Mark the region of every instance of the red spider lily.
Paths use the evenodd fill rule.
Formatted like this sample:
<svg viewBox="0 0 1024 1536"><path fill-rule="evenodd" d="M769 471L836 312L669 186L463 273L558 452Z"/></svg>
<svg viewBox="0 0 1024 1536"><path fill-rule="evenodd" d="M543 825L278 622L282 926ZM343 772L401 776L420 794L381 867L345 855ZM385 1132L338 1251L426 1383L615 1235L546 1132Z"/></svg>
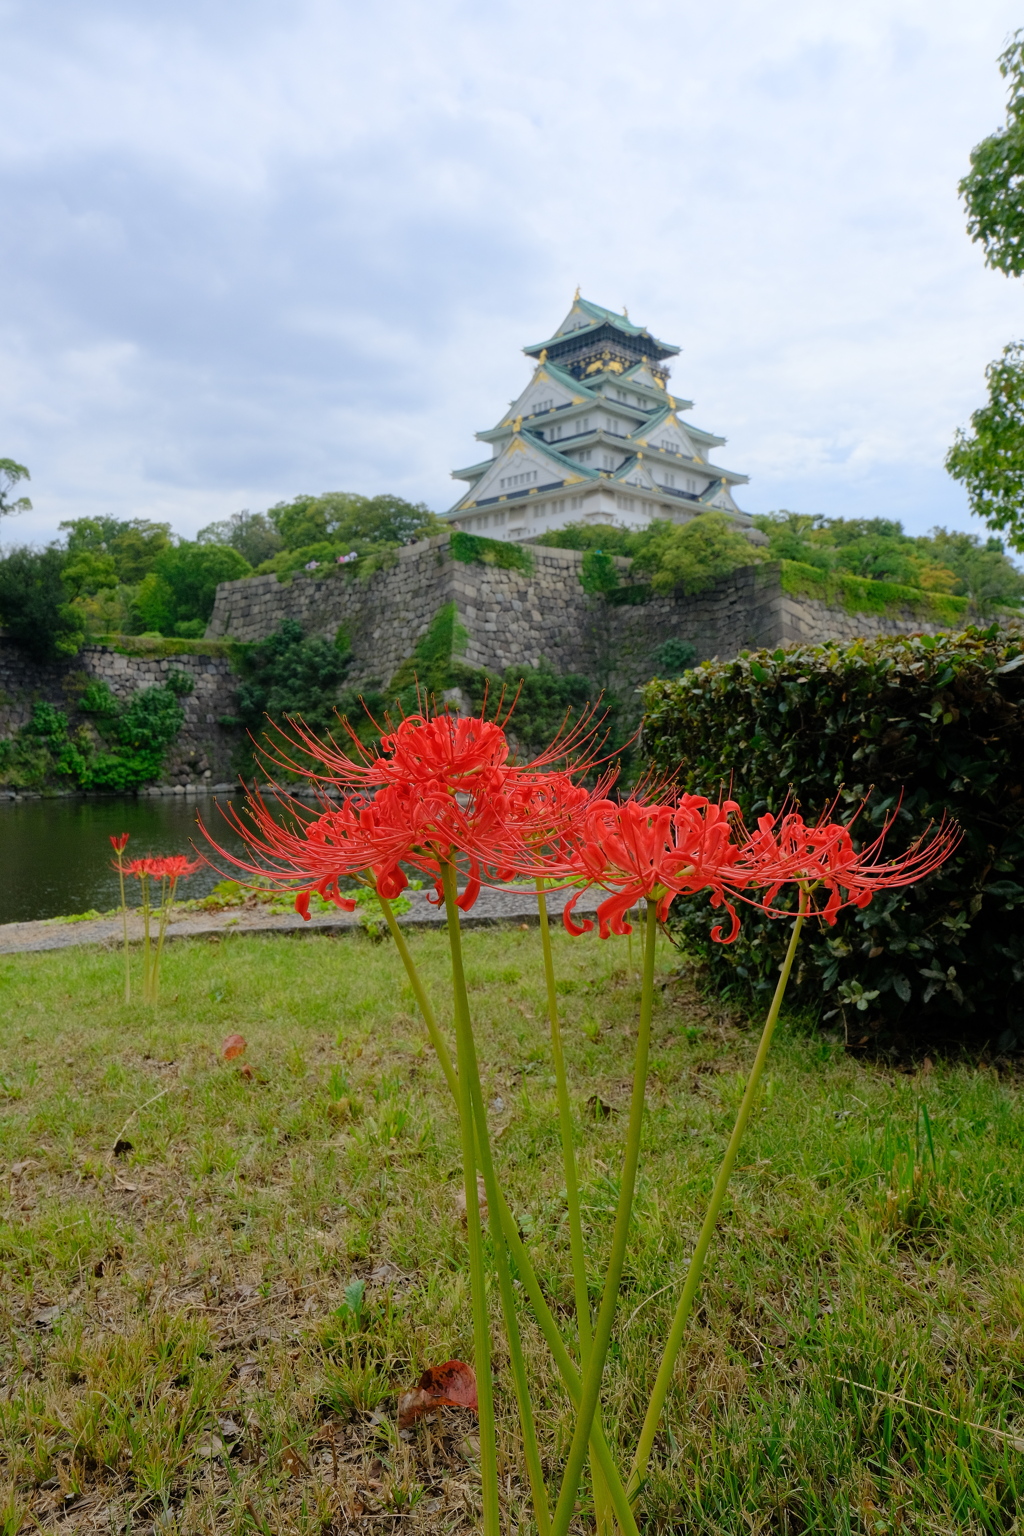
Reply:
<svg viewBox="0 0 1024 1536"><path fill-rule="evenodd" d="M835 924L839 911L849 905L864 909L879 890L910 885L933 873L948 857L962 836L957 824L943 820L937 827L928 829L900 856L886 860L882 857L883 844L893 822L891 817L875 840L859 852L855 849L850 829L857 817L845 825L829 821L827 812L810 827L799 814L763 815L739 853L736 870L746 876L748 883L765 889L760 904L769 915L788 915L774 912L773 903L784 885L794 883L808 892L820 887L828 892L827 902L818 912L830 926Z"/></svg>
<svg viewBox="0 0 1024 1536"><path fill-rule="evenodd" d="M188 876L195 872L201 866L202 860L189 861L186 856L177 855L157 858L153 858L147 861L150 867L150 872L155 878L168 879L176 883L180 879Z"/></svg>
<svg viewBox="0 0 1024 1536"><path fill-rule="evenodd" d="M438 714L421 713L405 716L395 726L386 716L379 752L371 752L359 739L347 720L341 720L349 742L339 744L330 734L320 738L299 719L290 719L289 728L298 745L317 763L314 769L293 759L295 741L279 730L274 750L264 752L271 762L303 777L349 790L368 790L388 785L443 786L451 793L475 793L501 785L507 774L523 771L522 765L516 764L504 728L513 710L507 711L503 720L457 716L446 709ZM598 736L604 717L591 710L570 726L567 718L547 749L528 766L534 774L558 764L579 774L595 767Z"/></svg>
<svg viewBox="0 0 1024 1536"><path fill-rule="evenodd" d="M131 861L124 866L125 873L140 880L148 878L154 874L154 865L156 861L151 858L142 858Z"/></svg>
<svg viewBox="0 0 1024 1536"><path fill-rule="evenodd" d="M583 891L596 885L612 892L597 908L600 937L632 932L624 914L641 898L656 901L659 921L665 921L672 901L680 894L710 890L712 907L725 907L731 918L731 930L726 940L717 926L711 935L716 941L731 942L739 931L739 921L730 897L747 879L734 873L739 851L733 840L729 817L740 809L734 802L711 803L705 796L682 795L675 804L629 799L618 804L604 798L583 806L567 834L565 851L547 859L547 869L560 880L572 880L580 885L563 910L563 922L570 933L579 934L593 928L588 919L578 926L571 915Z"/></svg>
<svg viewBox="0 0 1024 1536"><path fill-rule="evenodd" d="M398 863L409 839L382 825L373 802L361 797L352 797L308 820L309 810L279 795L277 801L296 816L295 824L283 824L276 819L258 792L248 794L243 818L232 807L222 814L259 862L238 858L219 845L201 821L200 826L214 849L235 868L277 888L296 891L296 910L308 922L310 898L314 890L343 910L352 911L357 903L342 894L339 882L372 871L376 886L384 896L397 896L408 882Z"/></svg>
<svg viewBox="0 0 1024 1536"><path fill-rule="evenodd" d="M341 894L340 880L368 877L380 895L393 900L409 885L403 864L425 871L439 887L442 862L458 860L465 853L469 871L468 883L458 900L463 910L469 910L479 894L485 823L493 828L499 825L498 813L488 796L455 797L435 785L416 790L396 785L379 790L374 798L354 795L308 820L309 811L279 796L278 800L297 816L294 824L282 825L256 792L248 797L244 819L232 810L224 813L255 859L239 859L220 846L204 826L203 831L217 852L237 869L282 888L296 890L296 909L306 919L313 890L343 909L354 910L355 902Z"/></svg>
<svg viewBox="0 0 1024 1536"><path fill-rule="evenodd" d="M109 840L116 854L121 855L129 840L130 834L126 832L118 835L110 835Z"/></svg>

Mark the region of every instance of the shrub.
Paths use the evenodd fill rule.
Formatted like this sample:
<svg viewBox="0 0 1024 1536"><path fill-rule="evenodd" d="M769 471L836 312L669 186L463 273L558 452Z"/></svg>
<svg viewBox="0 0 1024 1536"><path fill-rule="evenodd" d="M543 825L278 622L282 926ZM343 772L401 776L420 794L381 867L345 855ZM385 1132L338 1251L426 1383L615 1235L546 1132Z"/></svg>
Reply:
<svg viewBox="0 0 1024 1536"><path fill-rule="evenodd" d="M708 590L739 567L751 565L765 558L765 552L749 542L725 513L708 511L702 513L683 525L663 525L664 531L635 558L634 569L638 572L649 572L653 589L662 594L678 589L689 596Z"/></svg>
<svg viewBox="0 0 1024 1536"><path fill-rule="evenodd" d="M451 534L449 547L452 558L466 564L483 563L506 569L517 569L528 574L533 570L533 562L529 550L521 545L499 541L457 530Z"/></svg>
<svg viewBox="0 0 1024 1536"><path fill-rule="evenodd" d="M948 636L886 637L875 641L746 653L732 663L704 663L675 682L654 682L645 690L644 750L656 771L674 774L685 788L714 796L724 789L738 798L748 818L779 809L790 794L810 813L838 798L847 809L871 792L861 823L865 840L895 815L887 846L897 853L933 819L949 812L963 828L963 841L939 874L907 892L890 892L807 940L797 994L828 1018L842 1018L851 1037L859 1039L882 1027L903 1034L969 1032L1007 1048L1024 1042L1024 643L992 628ZM705 917L683 907L679 926L684 941L704 953L717 983L765 992L773 986L786 926L752 918L734 946L709 945Z"/></svg>
<svg viewBox="0 0 1024 1536"><path fill-rule="evenodd" d="M349 665L349 644L342 629L333 641L319 636L306 637L296 620L284 620L273 636L240 652L238 667L242 679L238 691L238 718L231 723L242 725L248 734L242 749L241 768L248 770L252 762L250 737L259 740L265 731L268 716L277 726L286 725L290 716L301 716L309 726L319 730L336 726L335 711L341 701L341 687Z"/></svg>
<svg viewBox="0 0 1024 1536"><path fill-rule="evenodd" d="M24 547L12 549L0 562L0 619L12 639L38 660L48 660L76 654L84 639L85 626L83 616L70 604L72 594L64 580L64 570L67 560L65 552L52 547L40 550Z"/></svg>
<svg viewBox="0 0 1024 1536"><path fill-rule="evenodd" d="M192 680L181 673L171 675L167 685L138 690L125 705L118 701L104 682L92 681L82 689L77 708L90 719L91 728L83 725L72 732L67 714L46 701L36 701L31 719L12 737L0 744L0 780L16 787L37 787L70 781L79 788L124 792L134 790L159 776L166 751L185 719L178 697L192 690Z"/></svg>
<svg viewBox="0 0 1024 1536"><path fill-rule="evenodd" d="M83 712L94 715L97 732L108 750L101 750L85 762L77 777L82 787L121 792L135 789L159 776L167 750L185 719L178 695L191 691L191 681L182 674L173 674L166 685L137 690L125 706L118 702L103 683L93 683L82 696L79 707Z"/></svg>

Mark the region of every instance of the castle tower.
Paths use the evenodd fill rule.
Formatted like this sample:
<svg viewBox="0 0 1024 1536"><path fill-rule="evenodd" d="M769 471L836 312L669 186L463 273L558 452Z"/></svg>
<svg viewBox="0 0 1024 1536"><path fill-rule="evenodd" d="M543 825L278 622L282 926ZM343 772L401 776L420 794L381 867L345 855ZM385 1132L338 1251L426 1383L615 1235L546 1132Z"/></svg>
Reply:
<svg viewBox="0 0 1024 1536"><path fill-rule="evenodd" d="M669 394L667 360L680 352L628 319L580 298L578 291L568 315L550 339L523 349L535 366L530 382L496 427L475 434L491 448L492 458L453 472L453 478L468 482L468 489L447 515L461 529L493 538L522 541L574 522L609 523L638 530L654 520L686 521L710 507L728 513L744 530L752 524L733 499L733 489L748 478L714 464L710 454L726 440L679 419L693 404Z"/></svg>

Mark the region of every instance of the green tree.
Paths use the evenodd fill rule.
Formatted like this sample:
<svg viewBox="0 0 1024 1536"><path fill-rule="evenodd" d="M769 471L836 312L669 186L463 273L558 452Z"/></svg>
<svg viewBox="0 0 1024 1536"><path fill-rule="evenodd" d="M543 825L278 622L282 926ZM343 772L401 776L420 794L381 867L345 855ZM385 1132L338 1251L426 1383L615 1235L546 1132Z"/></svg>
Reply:
<svg viewBox="0 0 1024 1536"><path fill-rule="evenodd" d="M946 470L966 488L972 511L993 528L1004 532L1011 547L1024 551L1024 343L1016 342L1005 347L1001 359L987 366L988 404L972 413L970 433L959 430L945 460Z"/></svg>
<svg viewBox="0 0 1024 1536"><path fill-rule="evenodd" d="M72 559L84 555L108 557L113 560L117 583L132 586L142 581L153 568L160 555L172 547L171 525L140 518L124 520L109 517L89 517L60 522L60 529L66 531L66 547Z"/></svg>
<svg viewBox="0 0 1024 1536"><path fill-rule="evenodd" d="M1019 30L998 60L999 71L1010 87L1005 125L979 143L970 154L970 172L960 181L958 189L967 207L969 235L984 248L986 264L1009 275L1024 276L1024 204L1020 193L1024 182L1024 31Z"/></svg>
<svg viewBox="0 0 1024 1536"><path fill-rule="evenodd" d="M707 590L737 568L753 564L766 558L766 552L748 541L726 514L719 512L706 512L681 525L662 525L665 530L635 558L634 570L650 572L653 590L664 593L679 589L690 596Z"/></svg>
<svg viewBox="0 0 1024 1536"><path fill-rule="evenodd" d="M978 536L970 533L950 532L942 528L934 528L928 541L933 557L942 561L955 577L954 594L967 596L978 613L987 614L1000 607L1017 607L1024 601L1024 574L1007 558L1002 540L992 536L983 542Z"/></svg>
<svg viewBox="0 0 1024 1536"><path fill-rule="evenodd" d="M251 567L239 552L230 546L182 541L158 555L151 571L141 584L136 600L136 608L145 629L168 635L198 637L203 633L213 609L217 585L223 581L234 580L251 574Z"/></svg>
<svg viewBox="0 0 1024 1536"><path fill-rule="evenodd" d="M389 494L367 497L353 493L333 492L317 497L302 495L287 503L279 503L266 514L290 552L326 542L344 552L341 546L367 544L401 545L412 538L442 531L446 526L422 503L413 503Z"/></svg>
<svg viewBox="0 0 1024 1536"><path fill-rule="evenodd" d="M23 547L13 549L0 560L0 618L10 637L34 657L42 660L77 654L84 638L84 620L70 602L72 594L62 576L68 556L63 551L52 546L42 550Z"/></svg>
<svg viewBox="0 0 1024 1536"><path fill-rule="evenodd" d="M958 431L944 463L950 475L965 487L972 511L994 529L1005 531L1012 548L1024 550L1024 346L1012 342L986 370L989 403L972 414L970 432ZM958 186L967 210L969 236L983 246L986 264L1011 276L1024 276L1024 31L1018 31L999 59L999 68L1010 89L1005 124L978 144L970 154L970 170Z"/></svg>
<svg viewBox="0 0 1024 1536"><path fill-rule="evenodd" d="M23 480L30 480L30 474L27 468L8 458L0 458L0 518L31 510L32 504L28 497L22 496L12 499L10 493Z"/></svg>
<svg viewBox="0 0 1024 1536"><path fill-rule="evenodd" d="M197 532L196 543L227 545L237 550L254 568L272 557L285 547L282 536L267 513L253 513L243 509L224 520L213 523Z"/></svg>

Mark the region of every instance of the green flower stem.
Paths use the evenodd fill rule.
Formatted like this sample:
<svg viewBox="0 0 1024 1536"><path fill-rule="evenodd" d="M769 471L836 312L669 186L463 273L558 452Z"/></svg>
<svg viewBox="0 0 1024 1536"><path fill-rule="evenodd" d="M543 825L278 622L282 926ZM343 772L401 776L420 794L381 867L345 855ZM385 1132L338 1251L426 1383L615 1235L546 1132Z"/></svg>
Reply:
<svg viewBox="0 0 1024 1536"><path fill-rule="evenodd" d="M151 1001L150 952L150 913L149 890L149 876L143 872L140 882L142 889L142 902L144 925L143 965L143 996L145 1001Z"/></svg>
<svg viewBox="0 0 1024 1536"><path fill-rule="evenodd" d="M630 1499L635 1499L645 1477L653 1444L674 1372L676 1362L710 1245L741 1143L751 1115L808 909L808 895L801 890L800 903L778 982L728 1145L720 1168L678 1303L634 1457L628 1489Z"/></svg>
<svg viewBox="0 0 1024 1536"><path fill-rule="evenodd" d="M408 946L405 936L398 923L389 900L383 897L377 892L378 900L388 925L391 934L404 965L418 1005L425 1022L430 1039L443 1071L449 1088L457 1106L460 1098L458 1080L448 1047L442 1036L422 981Z"/></svg>
<svg viewBox="0 0 1024 1536"><path fill-rule="evenodd" d="M124 1000L127 1005L130 1001L130 956L128 940L126 895L125 896L123 850L118 849L117 854L117 864L119 876L124 947L125 977L125 991Z"/></svg>
<svg viewBox="0 0 1024 1536"><path fill-rule="evenodd" d="M177 880L172 878L169 889L165 885L162 889L160 915L157 946L153 963L152 986L152 999L154 1003L158 1000L159 974L161 960L170 908L173 902Z"/></svg>
<svg viewBox="0 0 1024 1536"><path fill-rule="evenodd" d="M500 1511L498 1495L495 1418L490 1354L490 1333L477 1182L477 1141L483 1137L484 1128L478 1124L474 1133L474 1110L471 1084L474 1077L474 1051L461 949L461 936L458 918L456 872L451 863L444 863L441 870L447 917L447 929L452 965L454 1010L457 1048L459 1101L474 1336L474 1356L476 1368L481 1458L484 1536L500 1536Z"/></svg>
<svg viewBox="0 0 1024 1536"><path fill-rule="evenodd" d="M503 1237L499 1207L500 1191L494 1168L475 1047L471 1029L467 1029L469 1083L477 1132L479 1162L485 1185L494 1254L524 1445L524 1451L531 1488L538 1536L550 1536L550 1515L522 1345L508 1255ZM444 887L449 927L459 927L459 910L456 904L456 870L448 865L450 880ZM452 947L459 955L460 983L465 1020L469 1022L469 1007L461 971L461 941Z"/></svg>
<svg viewBox="0 0 1024 1536"><path fill-rule="evenodd" d="M567 1459L552 1528L552 1536L566 1536L573 1516L578 1487L591 1430L597 1410L605 1361L610 1341L630 1227L642 1133L653 1004L655 947L653 939L657 921L657 902L649 897L646 910L647 941L644 950L644 966L631 1107L617 1210L608 1269L595 1329L590 1362L584 1373L576 1427Z"/></svg>
<svg viewBox="0 0 1024 1536"><path fill-rule="evenodd" d="M517 1222L500 1189L497 1206L506 1243L519 1273L537 1322L574 1407L578 1408L582 1389L580 1375L565 1345L542 1290L529 1254L521 1238ZM379 898L393 934L397 928L396 942L432 1042L433 1042L457 1107L460 1097L458 1081L451 1059L440 1033L433 1010L407 943L384 898ZM595 1422L591 1437L591 1445L607 1487L616 1518L625 1536L640 1536L621 1476L599 1423Z"/></svg>
<svg viewBox="0 0 1024 1536"><path fill-rule="evenodd" d="M590 1359L592 1339L592 1323L588 1290L577 1170L574 1148L574 1130L561 1037L551 940L543 879L537 878L537 893L541 941L545 976L563 1160L581 1365L585 1371ZM591 1470L599 1536L604 1536L608 1529L607 1510L607 1493L591 1452Z"/></svg>

